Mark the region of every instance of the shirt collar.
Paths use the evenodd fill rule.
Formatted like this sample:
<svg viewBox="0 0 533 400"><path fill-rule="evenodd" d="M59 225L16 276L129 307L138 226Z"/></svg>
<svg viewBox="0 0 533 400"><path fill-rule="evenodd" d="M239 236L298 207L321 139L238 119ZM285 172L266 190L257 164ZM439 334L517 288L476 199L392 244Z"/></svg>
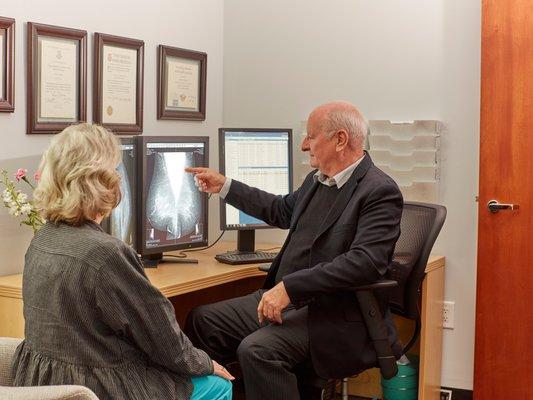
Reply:
<svg viewBox="0 0 533 400"><path fill-rule="evenodd" d="M330 178L320 171L318 171L314 174L313 178L315 182L317 181L327 186L335 186L339 189L347 182L356 168L361 162L364 158L365 154L352 164L334 176Z"/></svg>

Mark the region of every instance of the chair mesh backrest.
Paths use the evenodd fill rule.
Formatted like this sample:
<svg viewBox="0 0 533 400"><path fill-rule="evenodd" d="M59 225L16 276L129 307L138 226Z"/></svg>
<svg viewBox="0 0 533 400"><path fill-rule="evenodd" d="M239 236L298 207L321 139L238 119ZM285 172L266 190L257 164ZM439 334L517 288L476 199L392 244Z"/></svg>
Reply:
<svg viewBox="0 0 533 400"><path fill-rule="evenodd" d="M405 202L401 222L401 233L395 248L392 265L389 272L389 278L395 280L400 284L390 293L389 302L391 310L395 313L413 319L419 315L418 304L421 284L425 275L425 270L431 249L445 220L446 210L443 206L421 203Z"/></svg>

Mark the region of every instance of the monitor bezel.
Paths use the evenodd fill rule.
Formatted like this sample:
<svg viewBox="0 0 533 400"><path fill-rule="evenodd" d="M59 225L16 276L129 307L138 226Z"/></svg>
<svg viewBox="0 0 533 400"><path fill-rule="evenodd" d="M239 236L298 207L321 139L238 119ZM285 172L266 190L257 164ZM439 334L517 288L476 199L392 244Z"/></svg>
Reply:
<svg viewBox="0 0 533 400"><path fill-rule="evenodd" d="M138 213L138 197L137 187L139 186L138 177L137 144L135 137L128 137L120 136L116 135L118 140L120 141L120 145L133 145L134 153L133 174L133 187L131 188L132 192L133 202L133 213L137 219ZM105 232L111 235L110 219L110 215L103 219L100 225ZM134 234L135 232L135 239L132 248L137 251L138 245L138 234L137 221L135 221Z"/></svg>
<svg viewBox="0 0 533 400"><path fill-rule="evenodd" d="M221 174L225 175L225 136L226 132L255 132L259 133L264 132L279 132L288 133L288 141L289 189L289 193L293 193L293 144L292 137L293 135L292 128L219 128L219 169ZM249 225L241 227L228 226L226 222L226 202L221 197L220 202L220 230L233 230L237 231L242 230L272 229L277 227L266 224Z"/></svg>
<svg viewBox="0 0 533 400"><path fill-rule="evenodd" d="M145 190L146 176L146 148L149 143L190 143L199 142L204 143L205 155L205 167L209 167L209 137L205 136L139 136L134 138L138 144L138 154L137 158L138 166L138 172L141 184L137 184L137 193L139 204L137 216L137 238L138 242L137 251L141 256L157 254L173 251L203 247L207 246L208 240L209 224L208 226L209 217L208 198L206 193L202 193L202 202L205 210L204 219L205 235L202 241L191 243L183 243L151 248L146 248L146 231L145 227L147 190Z"/></svg>

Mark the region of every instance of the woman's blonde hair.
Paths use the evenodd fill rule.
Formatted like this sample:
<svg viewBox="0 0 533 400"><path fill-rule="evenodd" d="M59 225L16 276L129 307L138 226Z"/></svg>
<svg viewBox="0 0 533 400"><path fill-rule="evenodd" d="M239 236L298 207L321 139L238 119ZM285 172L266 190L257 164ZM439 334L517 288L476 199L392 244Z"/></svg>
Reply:
<svg viewBox="0 0 533 400"><path fill-rule="evenodd" d="M76 125L69 126L53 138L49 147L44 154L39 168L40 178L34 194L34 200L36 205L41 211L45 219L55 223L64 222L73 225L80 225L88 220L93 220L99 216L108 216L113 208L117 206L121 199L120 184L120 177L116 169L121 161L121 152L118 139L106 129L100 126L83 123Z"/></svg>

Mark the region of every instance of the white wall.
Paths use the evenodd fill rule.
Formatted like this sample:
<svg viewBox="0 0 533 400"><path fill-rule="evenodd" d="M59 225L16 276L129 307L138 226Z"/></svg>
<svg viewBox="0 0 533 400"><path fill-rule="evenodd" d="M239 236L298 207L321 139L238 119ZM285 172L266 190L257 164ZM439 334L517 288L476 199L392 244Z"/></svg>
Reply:
<svg viewBox="0 0 533 400"><path fill-rule="evenodd" d="M433 252L446 256L446 300L456 301L455 330L444 332L444 353L442 385L472 389L475 300L475 285L477 218L474 197L477 191L478 162L480 54L480 2L472 0L341 0L319 1L302 0L282 1L226 0L224 12L224 121L225 126L256 127L291 127L299 132L301 122L316 105L333 100L347 100L357 105L368 119L390 119L395 120L434 119L443 121L446 127L442 142L443 147L441 201L448 209L448 219ZM283 239L284 233L262 233L259 237Z"/></svg>
<svg viewBox="0 0 533 400"><path fill-rule="evenodd" d="M33 169L37 166L40 156L50 140L51 135L26 135L26 76L25 72L26 52L26 25L27 21L87 30L88 37L88 120L92 120L93 33L98 32L144 40L145 44L144 107L144 135L208 135L213 139L217 139L217 130L222 124L223 16L223 0L154 0L149 2L138 0L104 0L84 1L52 0L48 1L28 0L1 1L0 16L16 18L16 66L15 113L11 114L0 113L0 168L17 168L21 166ZM202 51L208 54L206 121L200 122L158 121L156 117L156 95L157 47L160 44ZM24 252L31 238L30 230L21 226L0 207L0 275L21 272ZM211 238L218 233L218 215L210 215ZM217 165L218 159L215 151L211 151L210 164ZM217 142L212 142L212 149L217 150Z"/></svg>

